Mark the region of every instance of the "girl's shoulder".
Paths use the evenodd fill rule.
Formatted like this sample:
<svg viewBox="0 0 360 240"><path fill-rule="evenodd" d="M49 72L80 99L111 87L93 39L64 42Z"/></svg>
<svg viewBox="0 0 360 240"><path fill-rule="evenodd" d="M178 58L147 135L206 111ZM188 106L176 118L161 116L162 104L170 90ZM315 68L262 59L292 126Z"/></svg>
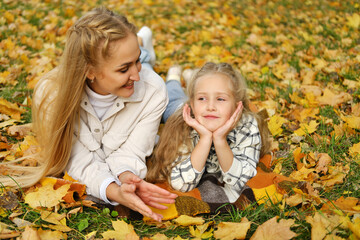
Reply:
<svg viewBox="0 0 360 240"><path fill-rule="evenodd" d="M243 113L238 123L235 128L235 131L239 130L248 129L251 131L258 131L258 123L256 118L253 114L249 113Z"/></svg>

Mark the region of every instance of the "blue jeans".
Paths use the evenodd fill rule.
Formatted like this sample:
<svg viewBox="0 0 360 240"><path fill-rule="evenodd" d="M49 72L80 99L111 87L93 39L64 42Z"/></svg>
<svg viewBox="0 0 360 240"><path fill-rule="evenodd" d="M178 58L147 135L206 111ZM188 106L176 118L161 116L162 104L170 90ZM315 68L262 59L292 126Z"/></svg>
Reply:
<svg viewBox="0 0 360 240"><path fill-rule="evenodd" d="M162 122L165 123L170 116L179 108L183 106L183 104L187 101L187 97L184 92L179 81L175 80L168 80L167 82L166 80L166 85L168 93L169 98L169 102L163 114L162 118Z"/></svg>
<svg viewBox="0 0 360 240"><path fill-rule="evenodd" d="M140 62L142 66L143 67L149 68L152 69L154 68L150 65L149 61L150 63L150 56L149 52L145 49L146 48L140 47L141 52L140 57Z"/></svg>
<svg viewBox="0 0 360 240"><path fill-rule="evenodd" d="M169 102L163 114L162 118L162 122L165 123L170 116L179 108L186 102L187 98L183 90L179 81L175 80L168 80L167 82L166 80L166 85L168 93L169 98ZM140 61L142 65L142 67L153 69L149 62L150 60L150 55L147 50L141 47L140 46L141 52L140 57Z"/></svg>

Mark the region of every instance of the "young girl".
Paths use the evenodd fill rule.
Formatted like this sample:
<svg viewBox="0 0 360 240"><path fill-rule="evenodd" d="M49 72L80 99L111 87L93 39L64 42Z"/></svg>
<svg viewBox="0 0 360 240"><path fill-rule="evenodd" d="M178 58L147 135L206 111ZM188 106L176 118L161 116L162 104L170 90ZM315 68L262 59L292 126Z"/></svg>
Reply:
<svg viewBox="0 0 360 240"><path fill-rule="evenodd" d="M30 186L46 175L58 176L66 170L70 176L86 185L88 194L114 205L119 203L156 220L161 221L161 215L152 212L148 205L162 209L167 208L158 203L174 203L175 195L143 180L147 171L145 159L152 152L161 117L168 101L167 93L163 79L153 71L150 64L154 62L155 55L153 51L151 29L144 27L137 33L134 25L128 22L126 18L103 8L97 8L84 15L68 30L65 47L60 65L40 80L35 90L33 100L33 127L42 150L39 159L39 165L34 168L20 168L21 175L11 176L22 186ZM17 184L9 178L1 177L0 181L8 187ZM138 37L142 40L143 49L139 47ZM19 170L19 166L11 166L7 168Z"/></svg>
<svg viewBox="0 0 360 240"><path fill-rule="evenodd" d="M161 181L168 181L175 190L186 192L198 187L205 202L236 202L245 186L246 182L256 174L256 166L261 155L265 153L269 147L267 140L268 134L263 122L257 114L251 112L249 108L249 101L246 94L246 83L239 73L234 70L229 64L223 63L218 64L207 63L195 74L187 87L189 99L185 105L169 117L164 126L160 140L149 163L147 179L152 182ZM175 82L171 76L167 81L167 86L169 91L170 103L177 102L184 97L179 80ZM214 179L214 176L219 184L210 184L207 180ZM213 191L217 193L215 197L212 193Z"/></svg>

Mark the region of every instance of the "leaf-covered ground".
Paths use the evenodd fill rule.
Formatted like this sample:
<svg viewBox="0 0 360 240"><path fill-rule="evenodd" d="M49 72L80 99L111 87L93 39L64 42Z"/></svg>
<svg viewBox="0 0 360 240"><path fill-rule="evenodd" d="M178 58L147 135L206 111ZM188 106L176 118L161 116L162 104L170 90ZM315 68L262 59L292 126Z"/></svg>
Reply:
<svg viewBox="0 0 360 240"><path fill-rule="evenodd" d="M235 210L227 214L199 216L205 221L196 226L190 219L190 227L171 221L158 225L147 224L142 221L117 220L117 214L108 209L92 209L90 205L64 204L49 207L50 212L31 208L23 191L9 192L4 186L0 192L0 238L16 238L22 234L23 239L63 239L82 239L93 231L93 238L115 237L119 239L132 238L162 239L171 238L183 239L197 237L227 239L237 238L261 239L360 239L360 166L360 11L360 5L358 1L292 0L223 0L213 1L173 0L110 0L104 1L76 0L31 0L27 1L1 0L0 5L0 162L11 161L36 152L36 142L31 132L31 95L33 87L41 76L57 65L64 45L64 37L67 30L83 13L101 4L126 16L139 27L146 25L152 28L157 59L155 69L163 78L171 65L180 64L184 69L198 67L207 61L228 62L239 68L248 81L249 93L255 106L268 116L268 124L273 137L274 160L270 170L296 180L296 185L277 187L278 198L268 198L241 211ZM30 158L20 163L29 165L37 163ZM224 222L235 222L239 224L232 228ZM1 175L7 173L0 168Z"/></svg>

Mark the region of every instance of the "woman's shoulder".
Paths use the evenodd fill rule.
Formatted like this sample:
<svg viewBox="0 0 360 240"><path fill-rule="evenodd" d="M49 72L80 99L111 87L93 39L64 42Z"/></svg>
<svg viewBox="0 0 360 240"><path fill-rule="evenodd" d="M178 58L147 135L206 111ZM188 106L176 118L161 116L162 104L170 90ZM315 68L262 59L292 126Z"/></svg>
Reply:
<svg viewBox="0 0 360 240"><path fill-rule="evenodd" d="M146 86L146 87L150 87L155 89L158 91L164 91L166 92L165 82L164 81L156 72L151 69L144 67L143 67L140 72L140 81L143 81Z"/></svg>

